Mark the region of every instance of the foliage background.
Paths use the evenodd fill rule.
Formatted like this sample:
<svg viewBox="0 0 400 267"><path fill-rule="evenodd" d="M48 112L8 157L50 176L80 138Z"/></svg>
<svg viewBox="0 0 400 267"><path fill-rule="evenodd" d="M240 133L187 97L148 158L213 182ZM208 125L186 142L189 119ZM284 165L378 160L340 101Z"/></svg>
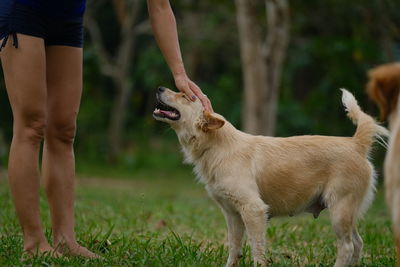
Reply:
<svg viewBox="0 0 400 267"><path fill-rule="evenodd" d="M376 107L368 101L364 90L368 69L382 63L400 60L399 28L400 20L397 12L400 8L400 2L395 0L347 1L342 0L308 1L290 0L291 25L289 47L284 66L279 102L277 136L286 136L306 134L351 135L355 129L347 118L341 105L339 88L345 87L354 93L362 106L367 112L374 115L378 114ZM124 173L147 168L170 169L181 168L181 158L174 133L165 125L152 120L151 113L153 108L155 88L160 84L174 89L173 79L152 36L151 31L137 36L135 51L130 72L131 93L124 127L123 150L116 161L109 162L107 134L112 102L116 92L110 79L102 75L99 69L99 61L94 52L92 39L87 33L84 51L84 90L78 124L76 148L78 172L91 172L120 171ZM211 99L215 110L240 128L243 89L234 1L225 0L213 1L176 0L171 2L177 19L181 45L187 70L191 77ZM111 54L115 53L120 36L115 13L110 0L103 3L96 11L96 19L101 27L104 45ZM1 74L0 87L0 165L6 166L7 152L12 136L12 116ZM142 4L139 21L148 20L146 6ZM260 5L260 23L265 22L264 11ZM377 162L381 162L383 152L379 151Z"/></svg>
<svg viewBox="0 0 400 267"><path fill-rule="evenodd" d="M112 107L117 91L112 80L101 73L100 61L90 34L86 34L84 52L84 89L75 144L78 175L77 198L77 220L78 238L82 244L104 256L102 266L130 266L134 264L146 266L205 266L222 265L228 254L224 245L225 227L222 215L206 194L202 187L189 180L190 170L184 165L175 133L164 124L155 121L151 115L154 105L155 90L160 84L174 89L173 79L148 27L145 31L137 37L128 83L131 87L123 129L123 148L117 158L110 161L108 136ZM305 134L352 135L355 128L347 118L341 104L339 88L344 87L353 92L361 105L368 113L377 116L379 110L366 98L365 87L368 69L383 63L400 60L400 1L394 0L306 0L290 0L290 40L283 71L278 108L277 136L287 136ZM181 45L186 68L191 77L211 99L215 110L241 129L243 100L242 71L234 0L173 0L172 5L177 19ZM273 220L266 231L271 245L268 256L276 262L272 266L306 265L311 266L332 266L335 258L334 236L326 212L316 221L310 215L297 217L294 224L287 218ZM25 266L21 261L22 237L2 168L6 168L8 151L12 136L12 116L4 84L3 75L0 75L0 224L0 265ZM360 231L365 243L363 259L360 266L394 266L395 257L389 216L385 208L383 193L379 190L376 199L365 220L360 223ZM102 42L109 53L115 57L121 37L121 32L113 2L108 0L92 0L99 4L94 14L103 35ZM98 262L91 262L78 258L55 260L58 266L100 266ZM51 236L47 203L42 196L41 206L47 237ZM141 2L138 21L146 26L148 18L145 1ZM380 169L385 151L378 146L373 156L374 162ZM249 247L245 246L242 266L251 266ZM33 259L33 265L51 265L53 259L37 258ZM265 11L262 0L248 0L260 2L259 23L265 23ZM93 179L93 177L122 178L127 179Z"/></svg>

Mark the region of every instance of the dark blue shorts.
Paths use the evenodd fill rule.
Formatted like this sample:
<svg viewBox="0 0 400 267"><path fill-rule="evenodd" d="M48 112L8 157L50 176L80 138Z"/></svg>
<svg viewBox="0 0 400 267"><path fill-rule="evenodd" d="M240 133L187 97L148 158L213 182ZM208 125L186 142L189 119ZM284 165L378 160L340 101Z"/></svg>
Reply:
<svg viewBox="0 0 400 267"><path fill-rule="evenodd" d="M43 38L46 46L55 45L78 47L83 47L83 16L67 17L60 17L49 15L42 13L30 6L14 2L13 2L7 15L0 16L0 40L4 39L0 44L3 48L11 35L14 46L18 47L17 33Z"/></svg>

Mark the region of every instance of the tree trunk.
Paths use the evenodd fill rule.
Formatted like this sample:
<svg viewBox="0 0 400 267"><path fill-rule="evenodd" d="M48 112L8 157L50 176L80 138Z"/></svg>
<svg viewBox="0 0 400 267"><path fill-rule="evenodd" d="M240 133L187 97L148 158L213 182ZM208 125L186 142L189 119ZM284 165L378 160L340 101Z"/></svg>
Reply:
<svg viewBox="0 0 400 267"><path fill-rule="evenodd" d="M289 17L287 0L266 0L267 20L267 38L263 39L262 27L257 20L256 0L236 0L237 12L237 21L239 32L241 58L242 62L244 83L244 91L243 128L246 132L253 134L273 135L275 131L275 126L279 86L283 61L287 46L288 40Z"/></svg>
<svg viewBox="0 0 400 267"><path fill-rule="evenodd" d="M0 176L1 176L5 166L4 165L3 166L6 155L6 146L2 130L0 128Z"/></svg>
<svg viewBox="0 0 400 267"><path fill-rule="evenodd" d="M129 101L129 97L131 93L131 87L129 83L125 77L123 80L115 82L119 84L115 86L118 88L118 92L115 98L114 97L113 105L110 116L109 131L108 135L109 141L109 161L115 161L120 154L121 150L123 146L123 137L122 135L126 116L126 112Z"/></svg>
<svg viewBox="0 0 400 267"><path fill-rule="evenodd" d="M242 112L243 130L252 134L260 134L261 109L260 96L267 86L266 81L266 65L262 57L262 46L263 40L260 26L256 20L256 10L252 5L254 1L244 0L236 0L237 12L237 21L239 33L241 59L242 63L244 84L244 107Z"/></svg>
<svg viewBox="0 0 400 267"><path fill-rule="evenodd" d="M93 40L93 48L99 59L100 63L100 70L102 74L111 78L115 87L115 95L111 112L108 130L108 145L109 149L108 158L109 161L115 161L120 154L123 146L123 131L130 95L132 90L132 86L129 75L129 71L134 57L135 43L137 35L149 32L149 25L148 20L138 24L138 15L142 5L143 1L139 0L130 1L124 0L113 0L113 6L121 31L121 39L116 56L112 57L109 52L105 49L99 26L94 16L96 2L93 0L88 2L93 7L88 10L86 17L86 26Z"/></svg>

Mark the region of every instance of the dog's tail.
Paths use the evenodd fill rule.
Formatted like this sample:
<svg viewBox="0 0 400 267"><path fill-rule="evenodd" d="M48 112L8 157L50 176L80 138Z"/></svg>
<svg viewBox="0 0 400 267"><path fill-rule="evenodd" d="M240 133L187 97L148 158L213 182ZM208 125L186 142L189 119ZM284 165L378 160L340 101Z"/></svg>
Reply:
<svg viewBox="0 0 400 267"><path fill-rule="evenodd" d="M345 89L341 89L343 93L342 96L342 102L346 109L348 117L357 125L356 131L353 137L355 141L359 144L363 152L368 153L372 143L376 140L383 146L387 148L387 144L383 137L389 136L389 132L386 128L379 125L373 118L362 111L358 104L356 99L350 92Z"/></svg>

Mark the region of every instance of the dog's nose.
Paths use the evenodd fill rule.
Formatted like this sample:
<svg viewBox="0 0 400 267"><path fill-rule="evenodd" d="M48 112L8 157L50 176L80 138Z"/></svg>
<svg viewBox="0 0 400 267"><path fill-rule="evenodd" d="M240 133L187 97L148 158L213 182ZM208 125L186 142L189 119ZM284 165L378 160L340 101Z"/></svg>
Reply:
<svg viewBox="0 0 400 267"><path fill-rule="evenodd" d="M167 89L166 88L161 86L159 87L158 88L158 92L162 93L163 92Z"/></svg>

